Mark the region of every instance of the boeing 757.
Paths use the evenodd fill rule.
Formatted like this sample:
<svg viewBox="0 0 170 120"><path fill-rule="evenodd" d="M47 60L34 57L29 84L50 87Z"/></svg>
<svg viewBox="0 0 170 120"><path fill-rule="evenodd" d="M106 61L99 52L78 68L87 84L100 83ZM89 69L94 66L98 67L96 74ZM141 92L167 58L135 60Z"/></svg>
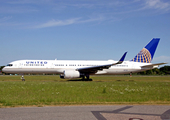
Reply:
<svg viewBox="0 0 170 120"><path fill-rule="evenodd" d="M58 74L60 74L60 78L69 79L80 78L88 80L92 80L88 78L91 75L108 75L127 74L134 73L148 70L156 68L160 65L165 64L167 63L160 63L152 64L151 62L152 60L158 44L160 40L160 38L153 38L133 59L128 61L124 61L127 52L125 52L119 61L109 60L105 61L79 60L21 60L15 61L10 63L2 69L3 72L8 73L14 74L37 73Z"/></svg>

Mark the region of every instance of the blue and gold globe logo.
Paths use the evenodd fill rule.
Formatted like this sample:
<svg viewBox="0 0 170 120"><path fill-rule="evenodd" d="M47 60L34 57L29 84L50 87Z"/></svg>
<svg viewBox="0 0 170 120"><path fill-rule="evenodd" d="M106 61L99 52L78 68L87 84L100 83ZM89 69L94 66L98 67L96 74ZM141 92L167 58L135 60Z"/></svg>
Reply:
<svg viewBox="0 0 170 120"><path fill-rule="evenodd" d="M147 63L151 63L152 58L150 52L145 48L144 48L135 56L136 57L131 60L135 62Z"/></svg>

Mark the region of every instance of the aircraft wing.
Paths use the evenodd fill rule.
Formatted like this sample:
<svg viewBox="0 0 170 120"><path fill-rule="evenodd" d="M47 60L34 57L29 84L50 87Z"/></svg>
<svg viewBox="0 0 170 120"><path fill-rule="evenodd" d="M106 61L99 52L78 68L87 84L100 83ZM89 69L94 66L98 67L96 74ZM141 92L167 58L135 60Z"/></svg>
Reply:
<svg viewBox="0 0 170 120"><path fill-rule="evenodd" d="M119 64L121 64L124 60L127 53L126 51L124 54L118 62L116 63L103 65L90 67L81 68L75 69L78 71L85 73L95 73L99 70L107 69L114 65Z"/></svg>
<svg viewBox="0 0 170 120"><path fill-rule="evenodd" d="M158 65L168 64L166 63L156 63L158 64L153 64L142 66L140 67L143 68L152 68L160 66Z"/></svg>

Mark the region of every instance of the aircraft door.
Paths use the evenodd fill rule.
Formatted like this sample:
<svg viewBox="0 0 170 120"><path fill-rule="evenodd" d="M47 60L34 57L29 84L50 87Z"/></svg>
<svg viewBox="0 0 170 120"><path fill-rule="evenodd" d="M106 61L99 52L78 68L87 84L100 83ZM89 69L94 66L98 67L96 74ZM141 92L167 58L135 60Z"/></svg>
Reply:
<svg viewBox="0 0 170 120"><path fill-rule="evenodd" d="M22 65L24 64L20 63L18 64L18 68L22 68Z"/></svg>
<svg viewBox="0 0 170 120"><path fill-rule="evenodd" d="M50 68L53 69L54 69L54 64L52 62Z"/></svg>
<svg viewBox="0 0 170 120"><path fill-rule="evenodd" d="M130 69L130 71L132 74L135 68L135 64L133 63L132 63Z"/></svg>

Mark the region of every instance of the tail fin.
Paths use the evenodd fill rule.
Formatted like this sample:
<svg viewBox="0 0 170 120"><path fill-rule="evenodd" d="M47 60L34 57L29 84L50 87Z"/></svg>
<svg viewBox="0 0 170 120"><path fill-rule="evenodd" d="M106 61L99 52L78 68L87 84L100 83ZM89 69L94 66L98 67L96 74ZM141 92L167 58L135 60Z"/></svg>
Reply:
<svg viewBox="0 0 170 120"><path fill-rule="evenodd" d="M142 49L131 61L145 63L150 63L152 60L155 52L160 39L161 38L154 38L145 46L146 47Z"/></svg>

